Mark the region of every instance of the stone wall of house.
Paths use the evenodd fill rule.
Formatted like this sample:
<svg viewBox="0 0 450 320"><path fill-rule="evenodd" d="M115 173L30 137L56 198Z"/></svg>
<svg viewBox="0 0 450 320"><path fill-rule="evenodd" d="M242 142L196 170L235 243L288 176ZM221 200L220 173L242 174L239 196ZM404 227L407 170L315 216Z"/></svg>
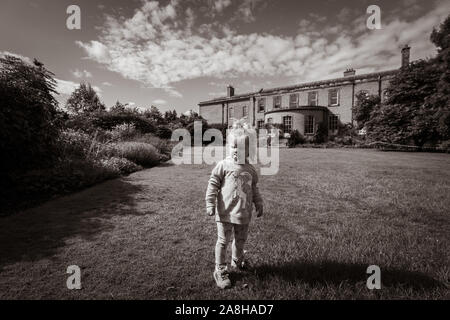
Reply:
<svg viewBox="0 0 450 320"><path fill-rule="evenodd" d="M285 111L279 111L266 113L265 118L266 123L273 122L271 123L283 124L283 117L287 116L291 116L292 120L292 129L297 130L303 135L307 135L305 132L305 121L306 117L310 115L314 117L314 132L316 131L318 124L325 121L325 124L327 124L328 119L326 111L321 109L313 110L315 109L300 109L296 110L294 109L290 109Z"/></svg>
<svg viewBox="0 0 450 320"><path fill-rule="evenodd" d="M308 93L313 91L317 92L318 98L317 105L327 107L330 114L338 115L340 123L352 123L352 104L356 102L356 94L362 90L374 95L379 94L379 83L378 78L370 78L356 81L354 85L349 81L336 86L331 85L308 89L300 89L296 91L287 92L286 90L265 95L254 94L255 102L252 96L247 99L243 99L235 101L221 102L215 104L199 106L199 113L203 117L210 123L227 123L231 125L230 118L239 119L244 118L243 109L245 105L247 108L247 120L252 125L257 125L258 120L264 120L267 124L267 118L272 117L275 123L282 123L282 118L283 112L265 114L274 110L274 98L281 95L281 107L275 110L290 109L290 94L298 94L298 106L308 106ZM333 89L338 89L339 93L339 104L336 106L329 106L329 91ZM384 92L390 82L387 78L381 78L381 87L382 99L384 99ZM265 98L265 112L258 112L258 99ZM320 111L315 113L311 110L314 114L317 122L328 121L328 119L322 119L324 113ZM298 123L298 128L296 124L293 128L300 129L304 127ZM304 115L308 114L309 110L301 110ZM294 119L300 119L297 114ZM229 111L233 108L233 114Z"/></svg>

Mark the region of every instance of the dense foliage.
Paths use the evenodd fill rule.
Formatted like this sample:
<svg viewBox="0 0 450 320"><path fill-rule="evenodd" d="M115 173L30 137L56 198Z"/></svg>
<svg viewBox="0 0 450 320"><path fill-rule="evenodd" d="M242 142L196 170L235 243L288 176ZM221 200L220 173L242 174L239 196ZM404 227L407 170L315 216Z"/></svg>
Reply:
<svg viewBox="0 0 450 320"><path fill-rule="evenodd" d="M56 84L53 74L37 61L31 63L12 56L0 57L0 131L2 138L0 145L1 159L1 177L0 213L17 210L56 195L71 192L123 174L128 174L144 167L151 167L169 159L174 143L170 141L173 129L182 128L193 129L193 121L202 120L205 131L209 126L195 112L179 116L175 110L162 113L154 106L144 112L117 101L108 111L92 85L83 83L71 94L66 104L66 112L58 108L58 104L54 97Z"/></svg>
<svg viewBox="0 0 450 320"><path fill-rule="evenodd" d="M66 106L67 110L72 113L77 114L105 110L105 106L100 100L97 94L90 84L81 83L79 87L73 92L67 101Z"/></svg>
<svg viewBox="0 0 450 320"><path fill-rule="evenodd" d="M358 114L367 128L368 135L371 140L419 146L434 145L444 142L450 138L450 50L449 45L450 15L440 27L440 30L432 30L431 39L438 49L438 53L435 58L416 61L407 66L400 69L391 81L387 91L388 98L386 102L374 105L370 102L362 102L373 107L368 120L367 108L357 109L365 111ZM374 101L374 97L368 97L366 101Z"/></svg>
<svg viewBox="0 0 450 320"><path fill-rule="evenodd" d="M377 95L368 95L365 91L361 91L356 94L356 101L355 105L353 109L353 118L357 124L357 129L362 129L365 125L368 120L370 120L371 114L374 110L380 103L380 97Z"/></svg>
<svg viewBox="0 0 450 320"><path fill-rule="evenodd" d="M60 113L57 108L57 103L52 95L55 91L55 81L52 73L36 60L31 64L12 56L0 57L0 134L2 138L0 139L1 167L1 172L22 171L50 164L54 157L55 145L57 141L59 130L61 126Z"/></svg>

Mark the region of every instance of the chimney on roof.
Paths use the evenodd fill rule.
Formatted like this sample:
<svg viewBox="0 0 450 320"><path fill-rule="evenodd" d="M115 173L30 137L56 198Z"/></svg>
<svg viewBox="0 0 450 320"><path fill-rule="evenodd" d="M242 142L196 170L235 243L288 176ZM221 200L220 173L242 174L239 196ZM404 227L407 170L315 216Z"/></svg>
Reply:
<svg viewBox="0 0 450 320"><path fill-rule="evenodd" d="M401 66L402 68L408 66L410 62L410 49L412 49L408 46L410 45L406 45L402 48L401 52L402 58L402 62Z"/></svg>
<svg viewBox="0 0 450 320"><path fill-rule="evenodd" d="M344 73L344 77L354 76L356 72L353 68L351 68L347 69Z"/></svg>
<svg viewBox="0 0 450 320"><path fill-rule="evenodd" d="M234 87L230 85L228 85L227 88L227 97L230 97L234 96Z"/></svg>

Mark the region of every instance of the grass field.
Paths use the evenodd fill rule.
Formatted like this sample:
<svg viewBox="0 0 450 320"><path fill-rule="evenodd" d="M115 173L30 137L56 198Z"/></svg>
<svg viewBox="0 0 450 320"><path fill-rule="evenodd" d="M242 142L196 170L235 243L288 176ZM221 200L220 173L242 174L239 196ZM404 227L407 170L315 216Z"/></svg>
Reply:
<svg viewBox="0 0 450 320"><path fill-rule="evenodd" d="M204 196L211 165L166 165L138 172L124 178L109 181L72 195L54 200L36 208L0 219L0 299L28 298L85 299L91 298L112 299L378 299L449 299L450 259L450 158L449 154L395 153L362 150L324 149L285 149L280 152L281 163L278 175L260 177L260 189L265 201L265 215L251 222L247 247L247 256L254 267L252 271L232 274L234 287L223 292L216 288L212 278L216 233L214 219L205 215ZM73 264L81 266L82 290L67 290L66 285L66 267ZM366 286L366 267L377 264L381 269L382 290L368 290Z"/></svg>

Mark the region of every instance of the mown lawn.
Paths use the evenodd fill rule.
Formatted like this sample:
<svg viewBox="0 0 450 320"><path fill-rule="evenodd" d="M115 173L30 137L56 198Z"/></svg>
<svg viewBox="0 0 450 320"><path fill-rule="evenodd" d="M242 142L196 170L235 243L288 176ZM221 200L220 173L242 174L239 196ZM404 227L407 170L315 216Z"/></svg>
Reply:
<svg viewBox="0 0 450 320"><path fill-rule="evenodd" d="M278 175L260 177L260 188L265 200L265 216L252 221L247 246L247 255L254 268L251 272L231 274L235 287L224 292L216 288L212 276L216 235L214 219L207 217L204 208L204 195L211 165L166 165L134 173L127 177L106 182L76 194L54 200L34 209L0 219L0 299L30 298L83 299L279 299L402 299L406 298L449 299L450 259L450 155L443 154L377 152L370 150L284 149L280 153L281 163ZM67 290L66 285L66 267L74 263L82 269L82 290ZM370 291L366 286L366 267L377 264L381 269L382 289Z"/></svg>

